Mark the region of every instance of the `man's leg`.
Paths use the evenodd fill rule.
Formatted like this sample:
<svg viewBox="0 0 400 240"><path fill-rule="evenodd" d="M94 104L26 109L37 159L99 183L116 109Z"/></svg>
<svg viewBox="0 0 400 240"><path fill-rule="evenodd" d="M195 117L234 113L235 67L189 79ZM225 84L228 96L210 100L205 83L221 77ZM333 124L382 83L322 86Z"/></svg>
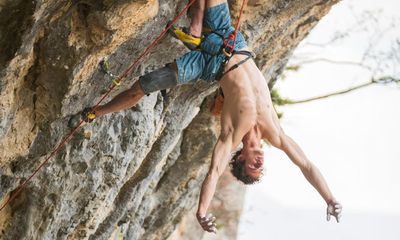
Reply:
<svg viewBox="0 0 400 240"><path fill-rule="evenodd" d="M106 104L98 107L94 112L94 113L96 117L97 118L109 113L121 111L132 107L136 105L136 104L145 94L141 87L139 83L139 81L136 81L131 88L119 94Z"/></svg>
<svg viewBox="0 0 400 240"><path fill-rule="evenodd" d="M196 0L191 6L189 10L189 14L191 19L191 23L189 28L179 27L172 27L169 32L176 38L183 42L190 50L196 50L201 43L201 39L203 28L203 23L205 12L205 7L209 8L227 2L226 0Z"/></svg>
<svg viewBox="0 0 400 240"><path fill-rule="evenodd" d="M158 69L144 75L140 77L138 81L135 82L131 88L119 94L106 104L98 107L90 113L94 113L96 119L97 118L109 113L121 111L135 106L144 95L160 90L171 88L178 85L177 67L175 62L174 62L164 67Z"/></svg>
<svg viewBox="0 0 400 240"><path fill-rule="evenodd" d="M201 43L202 31L203 25L204 11L206 4L206 0L196 0L189 9L188 14L191 18L191 22L189 28L181 27L177 27L173 26L169 31L172 35L174 37L178 39L183 42L185 46L191 50L195 50L199 47Z"/></svg>
<svg viewBox="0 0 400 240"><path fill-rule="evenodd" d="M189 10L190 15L191 19L191 23L189 29L190 34L191 34L198 37L201 36L202 32L203 25L204 13L206 7L209 8L227 2L226 0L207 0L207 4L206 5L206 0L196 0L192 5Z"/></svg>
<svg viewBox="0 0 400 240"><path fill-rule="evenodd" d="M197 37L201 37L202 33L202 27L203 23L204 13L206 2L206 0L196 0L191 6L189 10L189 12L191 19L191 23L189 29L190 34Z"/></svg>

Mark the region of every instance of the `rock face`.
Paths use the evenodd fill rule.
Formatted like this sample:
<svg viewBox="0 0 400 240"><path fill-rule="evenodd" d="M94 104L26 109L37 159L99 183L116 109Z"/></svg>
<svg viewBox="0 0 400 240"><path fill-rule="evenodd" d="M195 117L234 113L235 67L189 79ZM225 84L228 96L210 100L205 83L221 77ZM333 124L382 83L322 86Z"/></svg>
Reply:
<svg viewBox="0 0 400 240"><path fill-rule="evenodd" d="M157 92L147 96L134 108L98 119L92 124L83 126L74 137L38 174L16 199L0 213L0 239L108 239L112 236L122 236L126 239L165 239L169 237L183 217L196 205L201 183L207 171L211 151L218 135L215 127L219 122L208 113L209 96L216 90L216 84L199 83L192 86L184 86L167 91L167 99ZM187 1L155 0L47 0L0 0L0 198L4 201L17 186L31 174L53 148L70 130L67 125L70 116L95 103L110 85L111 80L99 71L98 62L108 55L112 72L120 74L183 7ZM285 65L290 53L337 0L249 0L241 30L257 55L256 62L267 78L272 84ZM170 37L166 37L132 73L111 97L130 86L140 75L172 61L187 50ZM241 1L230 1L233 17L237 16ZM216 199L215 206L225 205L223 197ZM183 239L201 239L202 231L196 236L188 236ZM185 16L179 24L189 24ZM228 181L222 187L230 186Z"/></svg>

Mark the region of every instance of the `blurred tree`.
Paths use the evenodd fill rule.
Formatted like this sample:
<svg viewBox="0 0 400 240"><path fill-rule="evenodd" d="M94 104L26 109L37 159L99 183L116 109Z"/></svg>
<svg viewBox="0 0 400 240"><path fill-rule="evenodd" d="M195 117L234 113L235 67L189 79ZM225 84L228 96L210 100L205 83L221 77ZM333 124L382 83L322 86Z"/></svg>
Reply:
<svg viewBox="0 0 400 240"><path fill-rule="evenodd" d="M361 16L353 13L355 19L355 24L346 27L341 30L334 32L329 40L323 43L318 43L307 41L301 44L290 60L280 77L279 80L284 80L288 74L301 71L307 65L318 63L323 63L333 65L339 65L345 67L349 67L359 68L367 73L370 77L362 83L350 87L346 89L337 90L330 93L298 100L282 97L276 89L271 90L271 96L275 105L280 106L284 105L304 103L344 94L376 84L385 85L398 85L400 88L400 37L397 31L400 24L400 18L395 18L383 23L382 19L385 19L381 10L361 12ZM357 33L368 35L366 48L360 57L359 61L344 59L339 60L335 59L330 59L319 55L320 50L334 44L341 44ZM391 39L389 44L380 44L383 40Z"/></svg>

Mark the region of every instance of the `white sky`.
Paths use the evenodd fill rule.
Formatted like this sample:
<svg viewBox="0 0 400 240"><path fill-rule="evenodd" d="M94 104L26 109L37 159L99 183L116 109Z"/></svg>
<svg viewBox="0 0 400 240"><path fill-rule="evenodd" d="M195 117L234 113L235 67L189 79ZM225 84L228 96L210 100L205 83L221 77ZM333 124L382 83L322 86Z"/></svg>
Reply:
<svg viewBox="0 0 400 240"><path fill-rule="evenodd" d="M373 86L344 95L309 103L284 107L278 109L285 114L281 122L285 132L297 141L311 160L322 172L335 196L344 205L343 218L340 224L325 221L325 202L306 180L296 166L291 163L284 153L272 148L266 149L266 174L262 183L248 188L243 215L239 229L239 240L294 240L378 240L400 240L400 86L391 86ZM396 37L400 39L399 24L396 30L384 31L393 17L400 19L400 0L346 0L335 6L332 10L318 25L295 53L296 56L307 56L313 58L323 57L336 60L360 61L372 38L372 52L378 52L389 48L391 43ZM302 99L346 88L369 79L370 74L359 67L318 63L305 65L299 72L288 74L286 79L278 83L276 87L282 95L295 99ZM311 47L305 43L325 43L338 32L351 29L348 37L337 41L325 48ZM356 24L356 16L361 16L365 10L379 12L379 23L375 23L370 17ZM376 64L374 58L367 58L365 63ZM394 71L390 65L386 69L386 73L393 74Z"/></svg>

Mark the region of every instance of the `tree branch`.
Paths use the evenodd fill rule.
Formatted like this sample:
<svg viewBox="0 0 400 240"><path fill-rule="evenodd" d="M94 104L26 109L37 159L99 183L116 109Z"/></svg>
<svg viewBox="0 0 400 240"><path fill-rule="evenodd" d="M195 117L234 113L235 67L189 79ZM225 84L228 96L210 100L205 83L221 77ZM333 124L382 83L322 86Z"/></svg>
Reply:
<svg viewBox="0 0 400 240"><path fill-rule="evenodd" d="M333 64L346 65L350 65L360 67L371 71L372 69L371 67L360 62L347 61L343 60L333 60L325 58L317 58L315 59L311 59L302 61L295 64L293 65L301 65L313 63L318 62L325 62Z"/></svg>
<svg viewBox="0 0 400 240"><path fill-rule="evenodd" d="M358 85L352 87L348 89L335 92L319 96L301 100L281 99L280 100L280 105L288 105L304 103L327 98L334 96L345 94L358 89L364 88L373 84L384 84L395 83L400 84L400 78L395 78L391 76L385 76L377 79L372 78L369 82L368 82Z"/></svg>

